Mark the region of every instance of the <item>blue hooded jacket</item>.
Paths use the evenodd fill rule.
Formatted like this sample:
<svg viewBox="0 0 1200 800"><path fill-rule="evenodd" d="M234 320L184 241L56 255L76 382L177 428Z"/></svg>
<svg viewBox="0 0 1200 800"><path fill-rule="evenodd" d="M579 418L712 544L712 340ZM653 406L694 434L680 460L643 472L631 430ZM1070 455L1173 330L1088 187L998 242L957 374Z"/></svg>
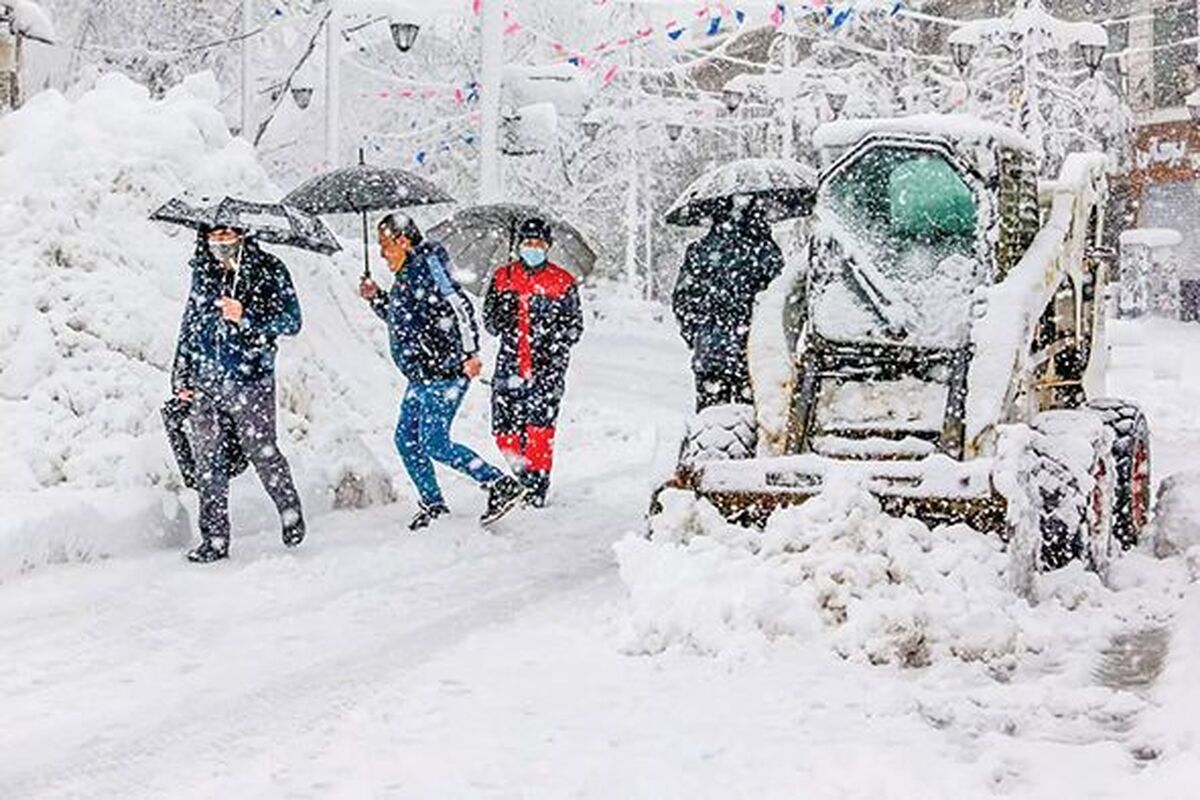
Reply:
<svg viewBox="0 0 1200 800"><path fill-rule="evenodd" d="M223 270L209 250L202 235L191 261L192 285L180 328L172 377L172 388L177 393L184 389L215 392L230 384L253 382L274 377L277 337L299 334L302 324L301 309L290 275L281 260L261 250L252 240L245 240L242 261L236 276ZM243 303L244 315L240 325L223 320L216 301L227 295Z"/></svg>
<svg viewBox="0 0 1200 800"><path fill-rule="evenodd" d="M435 242L420 242L410 254L387 295L378 294L372 302L373 311L387 324L393 361L409 381L424 383L463 378L463 362L479 352L479 337L471 300L449 273L449 256L443 246Z"/></svg>

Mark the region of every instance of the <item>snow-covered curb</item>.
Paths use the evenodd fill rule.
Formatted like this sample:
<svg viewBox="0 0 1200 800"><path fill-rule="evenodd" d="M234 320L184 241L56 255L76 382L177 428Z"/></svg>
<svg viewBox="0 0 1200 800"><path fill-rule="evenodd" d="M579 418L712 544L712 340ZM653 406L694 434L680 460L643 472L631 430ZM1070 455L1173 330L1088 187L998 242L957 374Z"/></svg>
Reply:
<svg viewBox="0 0 1200 800"><path fill-rule="evenodd" d="M29 570L51 564L91 561L160 546L179 546L190 537L189 515L174 493L151 489L104 489L82 490L60 488L31 492L0 492L0 506L6 510L0 517L0 582Z"/></svg>

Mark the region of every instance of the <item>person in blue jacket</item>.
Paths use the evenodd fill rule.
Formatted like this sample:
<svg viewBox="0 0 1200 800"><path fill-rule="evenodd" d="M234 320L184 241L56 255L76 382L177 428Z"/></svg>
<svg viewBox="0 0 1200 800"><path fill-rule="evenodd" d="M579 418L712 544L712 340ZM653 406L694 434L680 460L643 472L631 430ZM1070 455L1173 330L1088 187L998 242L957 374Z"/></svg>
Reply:
<svg viewBox="0 0 1200 800"><path fill-rule="evenodd" d="M281 516L283 544L293 548L303 541L306 529L300 500L288 462L276 443L275 361L278 337L298 334L302 324L300 305L288 271L281 261L260 249L253 240L230 228L201 232L191 261L192 285L181 324L172 374L172 390L188 406L199 479L201 544L187 555L192 562L209 563L228 558L230 533L228 497L231 468L226 438L234 434Z"/></svg>
<svg viewBox="0 0 1200 800"><path fill-rule="evenodd" d="M434 461L444 464L469 477L488 490L487 508L480 522L486 525L499 519L519 504L527 491L520 482L491 465L471 449L450 439L450 429L471 381L481 374L478 332L470 299L449 274L449 255L439 243L426 241L416 223L410 217L390 213L377 226L382 254L396 279L387 294L371 279L363 279L359 292L388 328L392 359L408 382L394 441L421 501L409 528L414 531L428 527L435 519L450 513L434 472Z"/></svg>

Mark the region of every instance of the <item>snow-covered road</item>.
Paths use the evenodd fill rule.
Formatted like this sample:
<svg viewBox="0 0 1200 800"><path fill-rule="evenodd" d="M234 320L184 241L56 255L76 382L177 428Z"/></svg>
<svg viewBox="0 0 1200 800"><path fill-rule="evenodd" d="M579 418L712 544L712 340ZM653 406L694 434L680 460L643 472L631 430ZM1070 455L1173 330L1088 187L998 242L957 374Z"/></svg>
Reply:
<svg viewBox="0 0 1200 800"><path fill-rule="evenodd" d="M272 532L236 539L235 561L205 570L186 565L175 551L39 570L0 585L0 797L608 797L1026 798L1191 797L1200 773L1190 741L1200 700L1186 679L1200 653L1200 596L1185 587L1183 567L1136 556L1116 571L1118 600L1082 598L1094 618L1110 606L1126 629L1151 624L1164 609L1180 608L1163 678L1153 686L1114 690L1097 673L1103 648L1065 654L1056 650L1002 678L978 665L949 660L912 670L847 663L818 643L786 639L706 656L675 648L655 655L635 654L612 545L640 525L658 430L672 428L689 398L686 360L668 327L644 318L601 322L579 351L564 424L562 464L552 510L518 514L488 535L472 522L481 500L456 481L450 493L457 518L422 537L400 532L408 505L321 517L300 552L283 553ZM1200 332L1164 325L1119 328L1113 390L1147 399L1163 458L1159 474L1184 467L1200 433L1189 397L1200 402L1200 375L1183 364L1144 363L1148 339L1166 339L1174 359L1191 358ZM1159 756L1141 767L1133 751Z"/></svg>

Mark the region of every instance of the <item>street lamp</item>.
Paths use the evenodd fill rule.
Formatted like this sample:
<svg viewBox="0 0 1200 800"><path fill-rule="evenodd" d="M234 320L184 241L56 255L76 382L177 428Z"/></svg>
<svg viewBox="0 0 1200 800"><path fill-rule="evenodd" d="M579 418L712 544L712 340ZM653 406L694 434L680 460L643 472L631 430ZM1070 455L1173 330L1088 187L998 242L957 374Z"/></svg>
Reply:
<svg viewBox="0 0 1200 800"><path fill-rule="evenodd" d="M973 43L965 41L952 41L950 44L951 57L955 66L960 72L964 72L972 59L974 55L976 47Z"/></svg>
<svg viewBox="0 0 1200 800"><path fill-rule="evenodd" d="M1081 43L1079 46L1082 57L1092 76L1096 74L1102 64L1107 47L1105 44L1089 43Z"/></svg>
<svg viewBox="0 0 1200 800"><path fill-rule="evenodd" d="M745 98L745 93L735 89L727 88L722 91L722 99L726 107L729 112L736 112Z"/></svg>
<svg viewBox="0 0 1200 800"><path fill-rule="evenodd" d="M827 91L825 94L826 101L835 118L839 117L848 99L848 94L840 91Z"/></svg>
<svg viewBox="0 0 1200 800"><path fill-rule="evenodd" d="M671 142L677 142L681 137L683 133L683 125L679 123L667 123L665 127L668 138Z"/></svg>
<svg viewBox="0 0 1200 800"><path fill-rule="evenodd" d="M406 53L410 51L414 45L420 30L420 26L415 23L394 21L390 23L390 29L393 42L396 48L402 53Z"/></svg>

